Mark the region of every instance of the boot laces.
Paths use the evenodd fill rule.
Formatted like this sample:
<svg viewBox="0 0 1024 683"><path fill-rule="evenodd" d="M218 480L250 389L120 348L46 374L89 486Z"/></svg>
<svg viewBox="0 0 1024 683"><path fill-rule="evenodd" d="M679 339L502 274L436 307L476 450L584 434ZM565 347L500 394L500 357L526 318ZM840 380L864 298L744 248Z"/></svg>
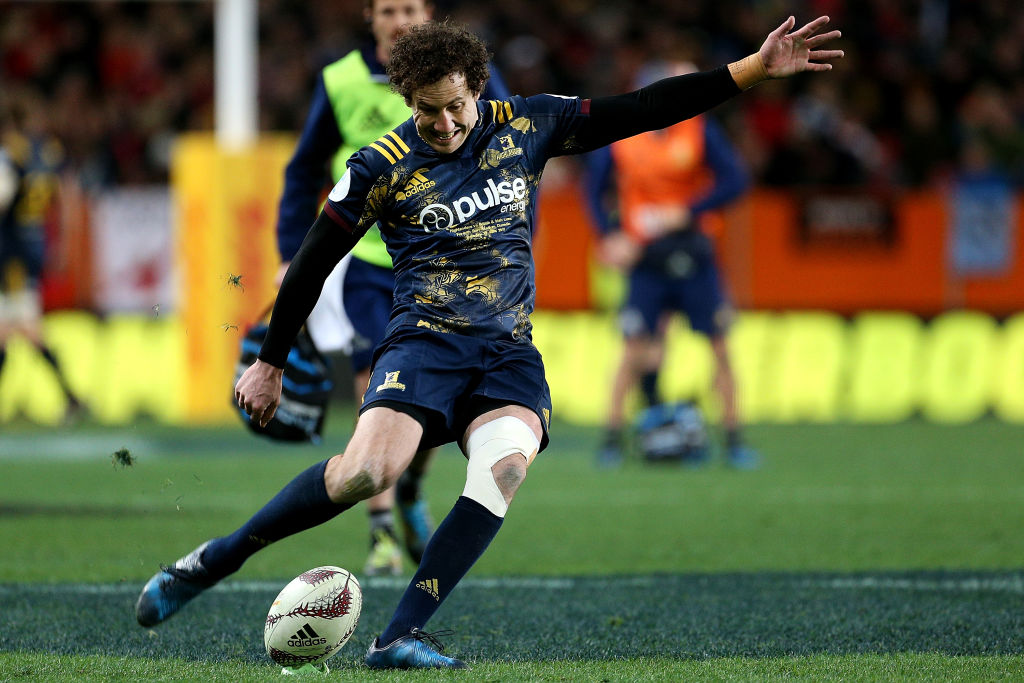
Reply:
<svg viewBox="0 0 1024 683"><path fill-rule="evenodd" d="M426 642L435 648L438 652L445 652L445 645L441 642L440 637L448 637L454 634L454 631L450 629L445 629L432 632L427 632L415 627L410 630L410 637L416 640Z"/></svg>

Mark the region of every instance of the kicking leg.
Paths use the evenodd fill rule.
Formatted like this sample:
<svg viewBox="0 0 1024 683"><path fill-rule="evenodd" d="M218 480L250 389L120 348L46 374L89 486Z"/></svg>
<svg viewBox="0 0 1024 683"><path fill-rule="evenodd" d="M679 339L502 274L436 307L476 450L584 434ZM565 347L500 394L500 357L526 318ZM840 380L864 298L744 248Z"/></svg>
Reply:
<svg viewBox="0 0 1024 683"><path fill-rule="evenodd" d="M228 536L211 540L152 577L143 590L136 605L137 619L142 626L153 626L167 619L199 593L235 571L254 553L277 540L323 523L363 500L392 485L411 460L422 433L421 425L409 416L387 408L375 408L366 411L360 419L345 452L312 466L297 476L240 528Z"/></svg>

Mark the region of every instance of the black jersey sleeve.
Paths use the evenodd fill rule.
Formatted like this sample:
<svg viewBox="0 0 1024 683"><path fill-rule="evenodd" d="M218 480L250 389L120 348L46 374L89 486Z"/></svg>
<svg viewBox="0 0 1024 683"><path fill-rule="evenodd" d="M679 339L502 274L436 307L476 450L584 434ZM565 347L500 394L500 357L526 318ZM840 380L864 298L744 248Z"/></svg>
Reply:
<svg viewBox="0 0 1024 683"><path fill-rule="evenodd" d="M711 71L700 72L667 78L630 93L592 99L589 105L589 117L582 122L575 135L576 148L572 152L585 152L644 132L664 128L704 112L741 92L725 65Z"/></svg>
<svg viewBox="0 0 1024 683"><path fill-rule="evenodd" d="M293 341L318 300L325 281L335 266L356 244L358 236L347 230L323 210L307 234L286 273L274 305L268 331L258 356L260 360L279 368L283 368Z"/></svg>

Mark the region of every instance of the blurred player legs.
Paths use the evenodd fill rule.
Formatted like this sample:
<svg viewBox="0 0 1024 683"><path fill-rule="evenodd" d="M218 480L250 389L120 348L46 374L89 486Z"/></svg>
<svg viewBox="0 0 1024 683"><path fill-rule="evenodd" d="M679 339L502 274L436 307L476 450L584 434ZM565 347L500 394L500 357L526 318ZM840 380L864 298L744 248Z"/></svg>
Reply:
<svg viewBox="0 0 1024 683"><path fill-rule="evenodd" d="M59 199L64 153L61 144L48 133L46 112L40 102L28 98L24 101L12 101L2 115L2 136L0 140L0 373L5 361L8 341L16 335L22 336L33 345L54 371L67 402L65 422L81 417L83 405L70 387L56 356L42 338L42 309L39 284L46 258L46 227L54 215L53 209Z"/></svg>
<svg viewBox="0 0 1024 683"><path fill-rule="evenodd" d="M656 385L663 358L668 317L675 311L686 315L693 330L708 338L715 358L715 388L722 402L728 464L745 469L756 466L756 455L743 445L736 406L735 383L724 338L732 315L720 279L712 242L706 233L708 213L728 205L745 192L750 180L741 158L716 122L704 114L666 128L625 139L589 155L588 196L592 216L603 237L600 247L601 260L628 273L628 289L620 320L625 344L610 395L606 438L598 454L598 465L611 467L621 462L625 441L625 401L630 390L638 384L649 409L662 404ZM655 60L643 66L635 76L637 87L662 78L695 72L694 64L681 60ZM615 176L617 212L610 211L605 198ZM640 418L643 425L658 423L657 414L649 413Z"/></svg>

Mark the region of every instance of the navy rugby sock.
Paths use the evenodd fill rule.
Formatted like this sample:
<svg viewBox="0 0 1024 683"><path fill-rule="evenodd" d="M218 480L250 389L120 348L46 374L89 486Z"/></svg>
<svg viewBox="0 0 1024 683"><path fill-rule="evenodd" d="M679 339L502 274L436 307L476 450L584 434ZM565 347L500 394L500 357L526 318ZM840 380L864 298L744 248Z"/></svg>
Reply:
<svg viewBox="0 0 1024 683"><path fill-rule="evenodd" d="M657 388L658 372L648 372L641 375L640 382L640 387L645 400L649 406L654 406L660 404Z"/></svg>
<svg viewBox="0 0 1024 683"><path fill-rule="evenodd" d="M397 501L402 504L410 504L416 502L420 496L420 485L423 474L422 472L415 472L411 469L407 469L399 478L395 488Z"/></svg>
<svg viewBox="0 0 1024 683"><path fill-rule="evenodd" d="M451 511L433 534L425 549L421 563L399 603L391 621L380 636L379 646L384 647L414 628L422 628L461 579L484 552L499 530L503 520L472 499L460 496Z"/></svg>
<svg viewBox="0 0 1024 683"><path fill-rule="evenodd" d="M212 540L203 553L202 562L213 578L220 579L238 570L247 558L262 548L280 539L326 522L354 505L350 503L335 503L329 499L324 481L324 472L328 461L324 460L308 468L293 479L272 499L241 527L232 534Z"/></svg>
<svg viewBox="0 0 1024 683"><path fill-rule="evenodd" d="M58 360L50 348L44 345L38 345L37 349L44 359L53 369L59 384L68 399L72 403L78 403L78 400L70 388Z"/></svg>
<svg viewBox="0 0 1024 683"><path fill-rule="evenodd" d="M393 538L395 538L393 514L391 508L380 510L370 510L369 515L371 538L370 544L372 548L378 530L383 530L385 533Z"/></svg>

